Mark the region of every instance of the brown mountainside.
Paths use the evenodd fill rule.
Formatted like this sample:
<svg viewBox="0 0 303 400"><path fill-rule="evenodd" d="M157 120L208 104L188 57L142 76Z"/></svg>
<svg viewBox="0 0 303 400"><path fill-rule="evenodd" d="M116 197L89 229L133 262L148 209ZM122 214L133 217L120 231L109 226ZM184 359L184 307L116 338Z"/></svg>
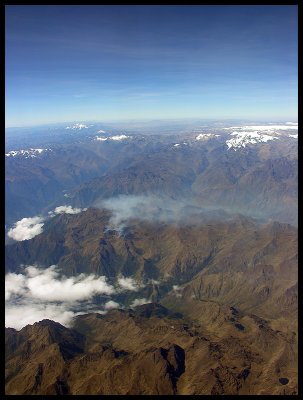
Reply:
<svg viewBox="0 0 303 400"><path fill-rule="evenodd" d="M297 306L297 229L290 225L273 222L261 225L246 217L239 216L219 222L215 220L201 223L182 225L131 220L124 234L106 230L111 213L96 209L90 209L79 214L57 216L48 222L43 233L30 240L17 243L7 247L6 256L6 270L22 272L21 264L36 264L46 267L57 263L65 275L75 275L83 272L91 274L105 275L114 281L119 273L146 282L150 277L166 284L183 284L179 295L183 297L218 301L225 304L234 305L251 312L260 312L265 318L292 315Z"/></svg>
<svg viewBox="0 0 303 400"><path fill-rule="evenodd" d="M235 309L204 302L205 318L202 313L199 319L193 320L171 312L160 305L153 303L137 307L136 311L112 310L105 316L94 314L83 315L75 318L73 330L64 328L59 324L45 320L17 331L7 328L7 340L10 344L14 343L14 351L7 353L6 374L6 394L13 394L214 394L296 394L297 389L295 361L296 357L295 336L272 329L267 322L253 315L240 313ZM74 339L77 334L77 344L80 338L86 338L82 347L75 347ZM34 348L29 346L33 333L37 344ZM51 327L52 339L45 332L46 327ZM69 357L64 357L64 349L70 348ZM245 324L244 332L240 327Z"/></svg>

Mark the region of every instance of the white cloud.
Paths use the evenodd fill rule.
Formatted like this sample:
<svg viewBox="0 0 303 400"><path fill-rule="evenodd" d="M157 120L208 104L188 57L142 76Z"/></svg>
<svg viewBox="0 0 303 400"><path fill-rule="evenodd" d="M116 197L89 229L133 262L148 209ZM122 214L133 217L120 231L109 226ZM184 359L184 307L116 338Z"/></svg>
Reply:
<svg viewBox="0 0 303 400"><path fill-rule="evenodd" d="M48 319L53 320L62 324L68 326L75 313L72 311L65 308L67 307L63 304L55 304L32 302L24 304L7 304L5 308L5 327L12 327L18 330L22 329L26 325L35 323L44 319Z"/></svg>
<svg viewBox="0 0 303 400"><path fill-rule="evenodd" d="M47 217L36 216L34 217L24 218L16 222L12 228L8 230L7 236L17 241L29 240L42 233L43 229L42 228ZM60 206L56 207L54 211L48 212L49 217L53 217L58 214L64 214L62 213L72 214L76 214L87 210L87 208L72 208L69 204L69 206L63 205L65 206Z"/></svg>
<svg viewBox="0 0 303 400"><path fill-rule="evenodd" d="M130 308L134 308L141 305L151 303L151 301L146 299L147 298L137 298L139 299L135 299L130 305Z"/></svg>
<svg viewBox="0 0 303 400"><path fill-rule="evenodd" d="M75 277L60 276L57 266L53 265L46 269L38 269L37 267L31 266L25 268L26 278L26 285L29 291L31 297L47 301L51 301L72 302L90 299L97 294L112 294L116 291L112 286L107 283L105 276L98 276L81 274Z"/></svg>
<svg viewBox="0 0 303 400"><path fill-rule="evenodd" d="M79 308L96 308L95 304L89 303L95 295L110 295L116 292L115 288L107 282L106 277L102 276L89 275L81 274L76 277L70 277L60 276L58 268L54 265L46 269L40 269L35 266L27 266L24 270L24 274L18 274L12 273L6 274L5 279L6 317L6 326L20 329L27 324L33 323L46 318L54 320L67 326L74 315L79 315ZM101 311L93 311L102 313L111 308L118 306L120 305L112 301L108 301L105 306L105 310Z"/></svg>
<svg viewBox="0 0 303 400"><path fill-rule="evenodd" d="M24 218L14 224L14 227L9 230L8 232L8 236L13 239L17 241L29 240L43 232L42 228L44 224L44 218L39 216L35 216L37 217L28 218Z"/></svg>
<svg viewBox="0 0 303 400"><path fill-rule="evenodd" d="M107 302L106 302L104 306L105 311L106 310L109 310L114 309L121 308L120 304L112 300L111 300Z"/></svg>
<svg viewBox="0 0 303 400"><path fill-rule="evenodd" d="M24 275L21 274L9 273L5 275L5 300L9 300L13 295L21 295L25 293L25 283L26 279Z"/></svg>
<svg viewBox="0 0 303 400"><path fill-rule="evenodd" d="M59 214L64 214L62 213L71 214L77 214L83 211L85 211L88 209L86 208L83 209L79 208L72 208L72 206L62 205L64 206L59 206L54 209L55 210L48 213L48 214L52 216Z"/></svg>
<svg viewBox="0 0 303 400"><path fill-rule="evenodd" d="M121 276L117 279L118 284L121 288L123 290L133 291L137 291L142 287L144 287L144 285L140 284L133 279L134 278Z"/></svg>

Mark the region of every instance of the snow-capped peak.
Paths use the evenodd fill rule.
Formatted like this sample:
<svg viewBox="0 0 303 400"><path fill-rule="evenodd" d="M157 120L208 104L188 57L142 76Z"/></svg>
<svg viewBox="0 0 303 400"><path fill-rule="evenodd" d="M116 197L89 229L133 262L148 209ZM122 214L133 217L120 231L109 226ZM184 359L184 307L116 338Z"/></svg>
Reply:
<svg viewBox="0 0 303 400"><path fill-rule="evenodd" d="M88 128L88 126L83 124L77 123L71 126L68 126L64 129L70 129L74 130L79 129L77 130L86 129Z"/></svg>
<svg viewBox="0 0 303 400"><path fill-rule="evenodd" d="M271 132L269 131L290 130L298 130L298 124L296 123L287 122L286 125L276 125L272 124L266 125L254 125L240 126L224 128L222 129L229 130L236 129L242 131L264 131Z"/></svg>
<svg viewBox="0 0 303 400"><path fill-rule="evenodd" d="M41 153L46 152L53 151L50 149L39 149L41 148L35 149L31 148L27 150L20 149L22 150L13 150L5 154L6 157L11 157L22 156L25 158L34 158L41 154Z"/></svg>
<svg viewBox="0 0 303 400"><path fill-rule="evenodd" d="M197 135L195 139L198 140L207 140L211 138L218 137L221 135L213 134L204 134L202 133L198 135L198 137Z"/></svg>
<svg viewBox="0 0 303 400"><path fill-rule="evenodd" d="M112 136L110 139L118 141L127 139L130 137L128 136L123 134L121 135Z"/></svg>
<svg viewBox="0 0 303 400"><path fill-rule="evenodd" d="M256 133L258 132L242 131L236 131L232 133L229 135L234 136L234 137L226 141L226 143L229 149L232 148L235 150L242 147L246 148L246 145L250 144L254 144L262 142L266 142L271 140L278 139L278 137L262 134Z"/></svg>
<svg viewBox="0 0 303 400"><path fill-rule="evenodd" d="M118 135L109 137L100 137L96 136L95 140L101 141L105 141L110 140L119 141L123 140L128 139L131 137L123 134L120 134L122 135Z"/></svg>

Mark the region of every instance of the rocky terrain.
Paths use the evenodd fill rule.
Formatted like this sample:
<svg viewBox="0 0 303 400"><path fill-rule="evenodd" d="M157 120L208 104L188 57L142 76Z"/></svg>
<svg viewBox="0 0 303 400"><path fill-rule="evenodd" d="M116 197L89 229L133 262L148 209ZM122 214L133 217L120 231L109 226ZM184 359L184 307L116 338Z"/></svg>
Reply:
<svg viewBox="0 0 303 400"><path fill-rule="evenodd" d="M296 353L295 348L296 336L272 329L267 321L252 315L239 315L235 308L203 305L204 312L209 306L209 312L205 316L192 320L170 311L159 304L153 303L137 307L135 311L114 310L103 316L96 314L83 315L76 318L72 328L65 328L60 324L46 320L24 327L20 332L6 328L6 394L122 394L126 395L151 394L210 394L214 395L261 394L297 394L295 363Z"/></svg>

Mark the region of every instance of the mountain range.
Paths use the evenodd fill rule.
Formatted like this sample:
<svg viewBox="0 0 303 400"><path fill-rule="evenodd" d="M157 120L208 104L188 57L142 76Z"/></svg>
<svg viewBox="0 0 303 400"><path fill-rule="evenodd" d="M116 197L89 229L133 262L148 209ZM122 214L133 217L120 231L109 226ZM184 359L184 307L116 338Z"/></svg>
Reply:
<svg viewBox="0 0 303 400"><path fill-rule="evenodd" d="M5 376L6 394L100 394L175 394L211 395L274 394L297 394L298 296L297 190L298 184L296 129L290 123L282 125L184 127L162 134L148 134L133 126L129 131L69 122L63 129L68 138L65 142L50 139L44 148L38 141L35 147L20 147L6 149L6 242L5 260L6 282Z"/></svg>

